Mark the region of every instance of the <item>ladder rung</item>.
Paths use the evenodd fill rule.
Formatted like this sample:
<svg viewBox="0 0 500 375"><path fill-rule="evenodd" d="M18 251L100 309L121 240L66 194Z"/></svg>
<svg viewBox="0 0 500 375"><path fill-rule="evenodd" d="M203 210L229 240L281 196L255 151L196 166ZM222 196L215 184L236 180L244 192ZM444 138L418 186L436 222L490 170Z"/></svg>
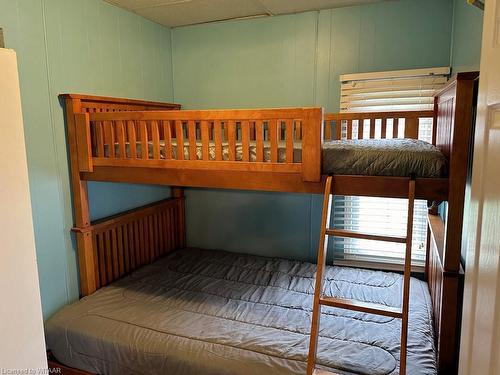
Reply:
<svg viewBox="0 0 500 375"><path fill-rule="evenodd" d="M339 374L330 371L321 369L315 368L313 374L314 375L337 375Z"/></svg>
<svg viewBox="0 0 500 375"><path fill-rule="evenodd" d="M335 307L367 313L369 313L386 316L397 318L402 318L402 313L400 309L394 308L379 304L359 301L355 300L332 297L321 297L320 300L320 304Z"/></svg>
<svg viewBox="0 0 500 375"><path fill-rule="evenodd" d="M355 231L326 228L326 234L341 237L356 238L361 239L381 241L388 242L402 243L406 243L406 237L394 236L376 235L378 234L363 233Z"/></svg>

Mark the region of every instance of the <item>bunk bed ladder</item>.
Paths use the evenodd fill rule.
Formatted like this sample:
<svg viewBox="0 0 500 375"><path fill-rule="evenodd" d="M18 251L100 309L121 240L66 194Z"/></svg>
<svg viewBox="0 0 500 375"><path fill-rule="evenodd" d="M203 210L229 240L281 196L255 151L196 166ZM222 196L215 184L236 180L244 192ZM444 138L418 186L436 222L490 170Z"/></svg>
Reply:
<svg viewBox="0 0 500 375"><path fill-rule="evenodd" d="M407 233L406 237L378 235L338 229L329 228L332 199L332 176L327 177L324 195L320 238L317 261L317 268L314 295L309 350L307 368L307 375L330 375L334 373L316 368L316 357L322 304L323 305L397 318L402 320L400 355L400 370L398 374L402 375L406 373L407 336L408 330L409 300L411 265L411 255L415 185L414 177L409 179ZM322 296L328 242L328 236L334 236L375 240L388 242L405 243L406 247L404 265L403 288L402 297L403 301L401 309L382 305L341 298Z"/></svg>

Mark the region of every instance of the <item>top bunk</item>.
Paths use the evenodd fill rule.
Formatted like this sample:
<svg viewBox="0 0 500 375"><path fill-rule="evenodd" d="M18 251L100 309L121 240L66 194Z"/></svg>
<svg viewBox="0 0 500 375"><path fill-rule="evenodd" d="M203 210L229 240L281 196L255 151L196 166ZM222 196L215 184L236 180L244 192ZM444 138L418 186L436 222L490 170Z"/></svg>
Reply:
<svg viewBox="0 0 500 375"><path fill-rule="evenodd" d="M436 98L434 111L324 114L321 108L233 109L227 110L181 110L178 104L70 94L62 95L65 100L72 171L82 180L159 184L177 186L276 191L306 193L323 193L326 174L334 174L334 194L405 198L407 194L408 177L416 177L416 198L440 201L448 199L450 169L453 165L452 159L466 152L454 135L459 122L444 121L451 115L450 111L439 111L440 99L449 92L444 90ZM447 87L452 87L461 77L456 77ZM430 143L419 141L424 135Z"/></svg>

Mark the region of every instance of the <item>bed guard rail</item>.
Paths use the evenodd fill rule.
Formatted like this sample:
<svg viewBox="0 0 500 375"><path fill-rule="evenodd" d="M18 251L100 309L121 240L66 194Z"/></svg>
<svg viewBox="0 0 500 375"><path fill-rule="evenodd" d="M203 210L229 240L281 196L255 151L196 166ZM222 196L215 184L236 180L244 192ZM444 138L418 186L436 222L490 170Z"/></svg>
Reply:
<svg viewBox="0 0 500 375"><path fill-rule="evenodd" d="M300 173L304 181L320 182L321 174L321 143L323 139L323 108L283 108L279 109L151 111L84 113L75 114L75 133L78 155L79 172L92 172L96 166L165 168L178 169L221 170L260 172Z"/></svg>
<svg viewBox="0 0 500 375"><path fill-rule="evenodd" d="M376 112L371 112L357 113L353 112L337 113L329 113L325 114L325 118L324 141L344 139L346 140L357 139L373 139L404 138L423 139L431 143L435 144L435 114L433 110L422 110L420 111Z"/></svg>

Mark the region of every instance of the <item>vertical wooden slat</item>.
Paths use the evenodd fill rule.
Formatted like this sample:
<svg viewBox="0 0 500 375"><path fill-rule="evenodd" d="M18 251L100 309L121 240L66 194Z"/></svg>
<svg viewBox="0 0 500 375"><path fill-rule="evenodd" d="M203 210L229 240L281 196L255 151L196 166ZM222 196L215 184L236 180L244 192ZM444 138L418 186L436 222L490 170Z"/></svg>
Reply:
<svg viewBox="0 0 500 375"><path fill-rule="evenodd" d="M96 284L96 288L99 289L101 286L100 282L99 269L98 248L99 250L98 243L98 237L96 233L92 233L92 243L94 254L94 279Z"/></svg>
<svg viewBox="0 0 500 375"><path fill-rule="evenodd" d="M259 120L255 122L255 126L256 156L256 162L262 162L263 160L263 153L264 149L263 138L263 122Z"/></svg>
<svg viewBox="0 0 500 375"><path fill-rule="evenodd" d="M148 227L149 248L149 256L148 261L155 259L155 244L154 235L153 219L152 215L150 215L146 218L146 222Z"/></svg>
<svg viewBox="0 0 500 375"><path fill-rule="evenodd" d="M342 131L342 120L336 120L335 125L335 140L339 140L341 139Z"/></svg>
<svg viewBox="0 0 500 375"><path fill-rule="evenodd" d="M399 138L399 118L394 118L393 123L393 138Z"/></svg>
<svg viewBox="0 0 500 375"><path fill-rule="evenodd" d="M141 144L141 157L142 159L147 160L149 156L148 133L147 135L147 125L145 121L139 121L140 136Z"/></svg>
<svg viewBox="0 0 500 375"><path fill-rule="evenodd" d="M97 145L97 156L102 158L103 156L104 158L104 137L103 126L102 122L95 122L96 135Z"/></svg>
<svg viewBox="0 0 500 375"><path fill-rule="evenodd" d="M387 118L385 117L383 117L381 123L381 138L384 139L387 137Z"/></svg>
<svg viewBox="0 0 500 375"><path fill-rule="evenodd" d="M160 255L160 250L161 246L159 242L158 220L158 215L156 213L152 215L153 226L154 242L154 251L155 259L159 257Z"/></svg>
<svg viewBox="0 0 500 375"><path fill-rule="evenodd" d="M222 159L222 125L220 121L216 120L214 122L214 133L215 153L215 160L217 161L221 161Z"/></svg>
<svg viewBox="0 0 500 375"><path fill-rule="evenodd" d="M269 120L268 125L269 132L270 148L270 160L273 164L278 162L278 133L277 120Z"/></svg>
<svg viewBox="0 0 500 375"><path fill-rule="evenodd" d="M103 233L105 233L105 248L106 270L106 283L110 283L112 281L113 269L112 260L111 235L109 230L107 230Z"/></svg>
<svg viewBox="0 0 500 375"><path fill-rule="evenodd" d="M119 276L123 275L125 271L124 262L124 246L123 235L122 226L118 226L116 232L117 241L118 259L118 268Z"/></svg>
<svg viewBox="0 0 500 375"><path fill-rule="evenodd" d="M172 237L172 249L176 247L179 241L177 234L178 232L177 228L179 227L179 224L177 220L178 216L179 215L174 215L174 214L173 210L169 210L170 220L171 226L170 224L169 231L170 229L170 234Z"/></svg>
<svg viewBox="0 0 500 375"><path fill-rule="evenodd" d="M295 124L295 139L297 140L301 140L302 138L302 122L301 120L297 120Z"/></svg>
<svg viewBox="0 0 500 375"><path fill-rule="evenodd" d="M209 125L208 121L201 121L201 133L202 153L202 160L206 161L210 160L209 149L210 138L209 135Z"/></svg>
<svg viewBox="0 0 500 375"><path fill-rule="evenodd" d="M411 118L406 118L405 123L405 138L417 139L418 137L418 118L413 117Z"/></svg>
<svg viewBox="0 0 500 375"><path fill-rule="evenodd" d="M166 252L170 251L170 243L171 239L170 237L168 227L169 229L170 223L168 213L168 211L165 211L162 213L163 217L163 228L165 240L165 248Z"/></svg>
<svg viewBox="0 0 500 375"><path fill-rule="evenodd" d="M328 120L325 120L324 123L324 139L325 141L329 141L332 139L331 136L331 127L332 121Z"/></svg>
<svg viewBox="0 0 500 375"><path fill-rule="evenodd" d="M150 246L148 225L147 221L147 217L141 219L141 224L143 235L143 252L142 254L143 264L149 262L150 258Z"/></svg>
<svg viewBox="0 0 500 375"><path fill-rule="evenodd" d="M348 140L351 140L352 138L352 120L347 120L346 127L347 132L346 136Z"/></svg>
<svg viewBox="0 0 500 375"><path fill-rule="evenodd" d="M119 157L123 159L127 158L126 154L125 137L125 131L123 121L116 121L116 134L117 140L119 147Z"/></svg>
<svg viewBox="0 0 500 375"><path fill-rule="evenodd" d="M130 271L130 250L129 245L131 244L130 237L128 230L129 228L128 224L124 224L122 228L123 242L124 265L124 272L127 273Z"/></svg>
<svg viewBox="0 0 500 375"><path fill-rule="evenodd" d="M127 121L127 127L128 139L130 150L130 155L132 159L136 159L137 157L137 146L136 131L136 127L134 121Z"/></svg>
<svg viewBox="0 0 500 375"><path fill-rule="evenodd" d="M165 159L169 160L172 159L172 151L171 130L171 125L170 121L162 121L163 134L164 138L164 155Z"/></svg>
<svg viewBox="0 0 500 375"><path fill-rule="evenodd" d="M162 255L163 253L163 232L161 229L161 212L160 212L156 214L155 215L155 230L157 234L157 252L158 256Z"/></svg>
<svg viewBox="0 0 500 375"><path fill-rule="evenodd" d="M151 227L149 222L150 216L148 216L143 219L146 242L145 252L146 250L145 257L147 263L151 262L152 254L152 243L151 232Z"/></svg>
<svg viewBox="0 0 500 375"><path fill-rule="evenodd" d="M236 160L236 122L233 120L229 120L224 123L226 124L225 125L227 130L228 150L228 158L231 162Z"/></svg>
<svg viewBox="0 0 500 375"><path fill-rule="evenodd" d="M293 163L294 150L293 129L293 120L289 119L284 123L286 124L285 133L286 155L286 163Z"/></svg>
<svg viewBox="0 0 500 375"><path fill-rule="evenodd" d="M196 125L194 121L190 120L189 122L188 120L188 130L189 150L189 159L191 160L195 160L197 159L196 148L197 150L196 143Z"/></svg>
<svg viewBox="0 0 500 375"><path fill-rule="evenodd" d="M368 120L369 122L369 137L370 139L374 139L375 137L375 131L376 123L376 119L369 118Z"/></svg>
<svg viewBox="0 0 500 375"><path fill-rule="evenodd" d="M142 263L141 262L141 249L143 242L143 240L141 236L140 226L138 221L134 221L133 225L134 227L134 243L135 249L134 247L135 258L134 256L135 263L135 267L139 267Z"/></svg>
<svg viewBox="0 0 500 375"><path fill-rule="evenodd" d="M250 139L250 141L255 141L255 122L251 121L253 122L249 122Z"/></svg>
<svg viewBox="0 0 500 375"><path fill-rule="evenodd" d="M147 237L147 226L145 225L144 218L143 218L139 220L139 229L140 233L139 233L141 241L140 252L141 265L145 264L147 261L148 244Z"/></svg>
<svg viewBox="0 0 500 375"><path fill-rule="evenodd" d="M105 252L105 243L104 239L105 235L105 232L101 232L98 236L99 236L99 242L98 240L99 246L98 252L99 264L99 269L100 281L101 285L106 285L107 283L106 269Z"/></svg>
<svg viewBox="0 0 500 375"><path fill-rule="evenodd" d="M170 252L171 246L172 238L170 235L169 229L170 227L170 217L168 214L169 210L163 212L163 223L165 234L165 245L167 253L169 250Z"/></svg>
<svg viewBox="0 0 500 375"><path fill-rule="evenodd" d="M151 134L153 145L153 159L157 160L161 159L160 154L160 135L159 133L158 122L154 120L152 121L151 122Z"/></svg>
<svg viewBox="0 0 500 375"><path fill-rule="evenodd" d="M110 228L111 239L112 253L112 257L111 261L113 266L113 271L112 278L113 280L118 278L119 276L119 260L117 242L117 228L112 228L111 230Z"/></svg>
<svg viewBox="0 0 500 375"><path fill-rule="evenodd" d="M242 153L242 161L246 162L250 161L249 155L250 135L250 124L248 120L246 120L241 122L241 129L242 135L241 133Z"/></svg>
<svg viewBox="0 0 500 375"><path fill-rule="evenodd" d="M136 269L138 248L137 242L136 229L135 222L128 224L129 227L128 232L129 232L130 240L130 264L132 269Z"/></svg>
<svg viewBox="0 0 500 375"><path fill-rule="evenodd" d="M169 251L171 251L175 246L175 238L173 234L174 232L174 226L175 224L173 220L172 210L170 209L166 212L167 220L167 230L169 241Z"/></svg>
<svg viewBox="0 0 500 375"><path fill-rule="evenodd" d="M176 119L175 124L175 132L177 148L176 151L177 160L184 160L184 137L182 121Z"/></svg>
<svg viewBox="0 0 500 375"><path fill-rule="evenodd" d="M157 231L158 251L159 256L160 256L164 254L163 237L164 234L162 230L161 229L162 223L162 219L161 212L158 212L156 216L157 222L156 231Z"/></svg>
<svg viewBox="0 0 500 375"><path fill-rule="evenodd" d="M110 158L114 158L115 156L115 143L114 138L113 123L110 121L104 121L104 134L105 142L108 146L108 157Z"/></svg>

